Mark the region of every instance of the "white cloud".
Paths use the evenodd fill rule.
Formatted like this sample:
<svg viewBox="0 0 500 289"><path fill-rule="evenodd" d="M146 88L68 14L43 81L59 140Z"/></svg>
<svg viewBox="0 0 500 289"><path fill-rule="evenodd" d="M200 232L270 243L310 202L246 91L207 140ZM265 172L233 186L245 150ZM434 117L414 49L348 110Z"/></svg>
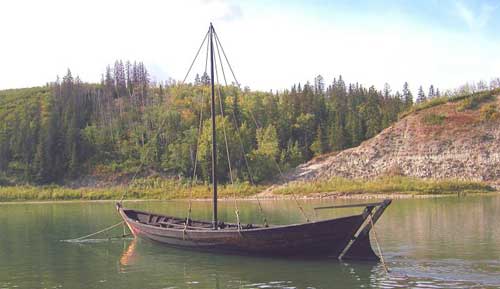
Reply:
<svg viewBox="0 0 500 289"><path fill-rule="evenodd" d="M463 2L459 0L455 1L455 6L458 14L462 19L466 23L470 29L475 29L484 28L488 23L491 17L494 12L499 6L494 6L488 3L480 3L479 11L475 11Z"/></svg>

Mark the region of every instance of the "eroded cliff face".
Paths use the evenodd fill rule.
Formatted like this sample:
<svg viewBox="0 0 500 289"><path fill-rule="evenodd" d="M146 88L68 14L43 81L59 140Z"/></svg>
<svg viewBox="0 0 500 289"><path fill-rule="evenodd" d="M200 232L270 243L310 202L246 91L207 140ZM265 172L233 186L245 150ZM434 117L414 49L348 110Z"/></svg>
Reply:
<svg viewBox="0 0 500 289"><path fill-rule="evenodd" d="M485 118L485 106L500 108L500 97L496 96L494 100L480 104L476 109L460 110L460 102L451 102L410 114L373 138L364 142L360 146L343 151L337 154L333 154L316 158L298 167L286 175L288 181L302 180L325 179L333 177L360 178L371 178L386 175L400 175L424 178L434 178L439 179L448 178L487 181L493 183L500 183L500 117Z"/></svg>

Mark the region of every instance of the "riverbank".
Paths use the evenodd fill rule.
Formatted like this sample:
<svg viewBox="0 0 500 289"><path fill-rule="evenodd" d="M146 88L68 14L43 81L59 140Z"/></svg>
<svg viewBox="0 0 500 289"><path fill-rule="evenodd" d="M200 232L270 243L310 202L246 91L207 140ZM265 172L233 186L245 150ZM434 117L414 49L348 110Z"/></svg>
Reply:
<svg viewBox="0 0 500 289"><path fill-rule="evenodd" d="M451 195L460 195L497 192L495 188L488 183L471 181L455 180L429 180L397 176L399 177L385 177L368 180L336 178L324 181L294 182L279 186L253 186L248 183L243 183L232 185L220 185L218 195L220 199L285 199L297 197L306 199L327 198L357 198L357 199L386 197L399 198L427 197ZM54 185L50 186L6 186L0 187L0 202L29 201L60 201L83 200L115 200L123 198L130 200L159 200L192 199L203 200L212 198L211 186L204 184L199 184L192 186L185 182L153 178L137 179L129 186L93 187L84 187L74 188Z"/></svg>

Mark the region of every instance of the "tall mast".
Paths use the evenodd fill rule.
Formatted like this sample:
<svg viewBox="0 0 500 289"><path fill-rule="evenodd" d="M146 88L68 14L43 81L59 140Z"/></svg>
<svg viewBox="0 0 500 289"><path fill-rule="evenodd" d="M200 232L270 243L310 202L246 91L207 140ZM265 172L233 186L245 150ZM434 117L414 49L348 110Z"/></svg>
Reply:
<svg viewBox="0 0 500 289"><path fill-rule="evenodd" d="M215 109L215 103L214 72L214 59L215 55L213 43L213 39L214 29L211 22L210 25L209 32L210 48L210 52L211 74L211 107L212 129L212 171L213 193L213 217L212 221L213 225L213 229L217 229L217 224L218 220L217 215L217 184L216 161L217 154L216 141L216 132Z"/></svg>

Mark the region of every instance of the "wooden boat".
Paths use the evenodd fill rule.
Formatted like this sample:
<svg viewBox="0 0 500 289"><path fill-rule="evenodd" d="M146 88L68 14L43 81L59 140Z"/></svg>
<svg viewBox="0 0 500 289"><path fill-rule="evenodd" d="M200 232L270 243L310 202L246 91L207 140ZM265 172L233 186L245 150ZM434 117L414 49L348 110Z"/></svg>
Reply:
<svg viewBox="0 0 500 289"><path fill-rule="evenodd" d="M192 249L208 251L270 256L303 257L336 257L340 259L379 259L373 251L370 243L369 232L391 202L389 199L379 203L323 207L316 209L327 209L350 207L365 207L361 214L339 218L282 226L255 225L251 224L245 225L220 222L217 217L217 194L216 155L217 151L215 137L214 62L215 58L214 45L214 36L218 39L211 24L203 42L209 37L211 72L212 150L213 217L211 221L201 221L164 215L124 208L121 202L117 203L117 210L135 236L142 237L168 245Z"/></svg>
<svg viewBox="0 0 500 289"><path fill-rule="evenodd" d="M121 204L117 202L117 208L121 216L135 236L142 237L172 246L208 251L269 256L300 257L338 257L345 259L378 260L377 256L373 251L370 243L369 234L371 227L379 218L392 200L385 200L379 203L360 204L366 208L361 214L339 218L292 225L273 226L241 225L218 222L215 230L211 222L190 220L157 214L123 208Z"/></svg>

